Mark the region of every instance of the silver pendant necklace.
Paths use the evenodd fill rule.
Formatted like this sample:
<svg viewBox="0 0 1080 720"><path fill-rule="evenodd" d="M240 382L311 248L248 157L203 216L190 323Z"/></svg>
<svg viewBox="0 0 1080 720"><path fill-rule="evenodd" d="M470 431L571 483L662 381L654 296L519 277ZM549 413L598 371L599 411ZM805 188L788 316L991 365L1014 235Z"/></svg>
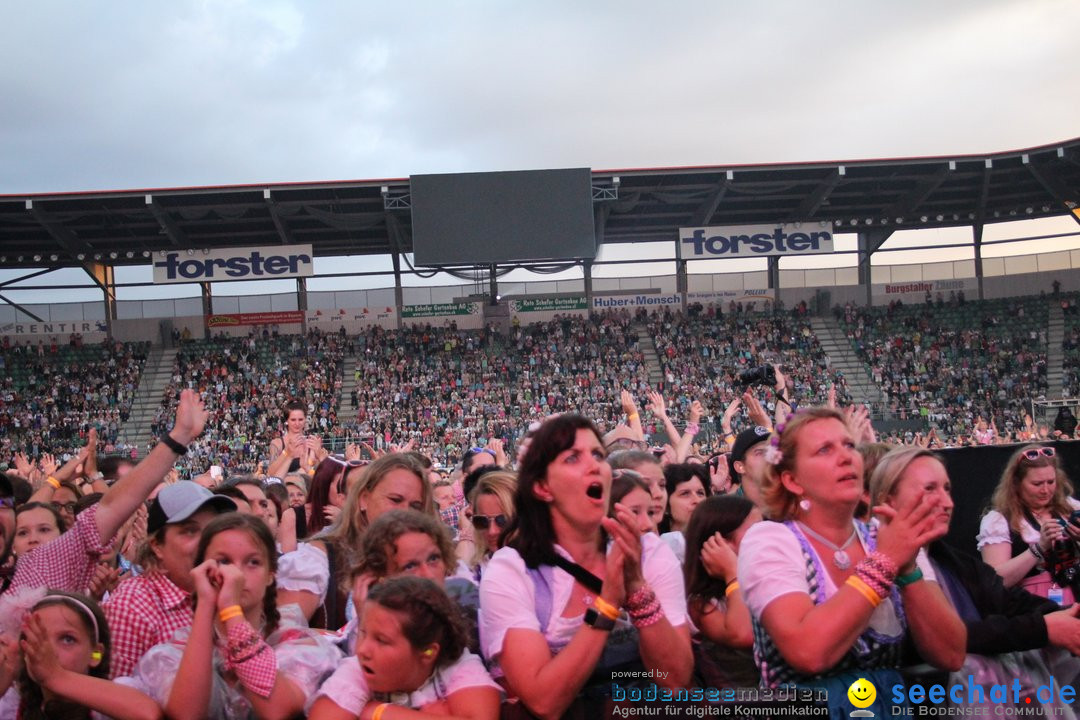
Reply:
<svg viewBox="0 0 1080 720"><path fill-rule="evenodd" d="M853 527L850 537L844 542L842 546L838 546L830 541L801 522L795 521L801 530L820 542L833 551L833 561L835 566L842 571L851 568L851 559L846 550L855 540L857 536L857 530Z"/></svg>

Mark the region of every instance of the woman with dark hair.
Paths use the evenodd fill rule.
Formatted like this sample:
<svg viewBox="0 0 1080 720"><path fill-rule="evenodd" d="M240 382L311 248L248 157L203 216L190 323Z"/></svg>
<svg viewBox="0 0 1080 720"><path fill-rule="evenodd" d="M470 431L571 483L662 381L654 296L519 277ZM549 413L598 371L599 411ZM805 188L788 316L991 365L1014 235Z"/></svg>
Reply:
<svg viewBox="0 0 1080 720"><path fill-rule="evenodd" d="M686 530L687 556L684 564L688 609L692 622L700 634L693 644L696 674L704 687L749 687L759 684L760 674L752 657L753 633L750 613L744 602L736 579L738 550L744 535L756 523L762 521L762 514L750 500L734 495L719 495L708 498L695 509Z"/></svg>
<svg viewBox="0 0 1080 720"><path fill-rule="evenodd" d="M600 434L593 423L580 415L568 414L549 418L535 434L520 464L516 497L517 515L506 531L506 546L495 553L481 582L480 644L494 671L530 713L544 717L561 717L577 700L600 705L581 710L598 716L609 702L613 671L648 671L666 687L682 687L690 680L692 664L681 572L670 551L652 535L639 536L635 518L620 504L613 519L606 516L611 489L611 472Z"/></svg>
<svg viewBox="0 0 1080 720"><path fill-rule="evenodd" d="M192 573L196 590L194 623L171 641L151 648L136 666L132 685L157 700L170 718L287 718L300 713L321 682L336 668L342 654L317 631L309 630L294 605L277 608L275 578L277 555L272 536L264 522L254 516L228 512L207 524L200 537Z"/></svg>
<svg viewBox="0 0 1080 720"><path fill-rule="evenodd" d="M1077 543L1080 532L1070 516L1080 508L1080 503L1072 498L1073 487L1059 464L1055 448L1050 446L1028 445L1017 450L1008 461L991 501L991 509L982 519L978 536L978 548L985 562L995 568L1007 587L1019 586L1064 605L1071 605L1080 587L1080 548Z"/></svg>
<svg viewBox="0 0 1080 720"><path fill-rule="evenodd" d="M306 435L307 421L307 410L304 404L296 399L286 404L282 417L284 428L281 436L271 439L269 453L270 460L267 471L268 476L283 477L287 474L298 471L311 472L315 467L327 454L318 435Z"/></svg>
<svg viewBox="0 0 1080 720"><path fill-rule="evenodd" d="M668 497L668 506L663 520L660 524L661 539L669 545L681 564L685 559L686 543L684 531L695 508L711 494L711 484L707 465L686 463L684 464L670 464L663 468Z"/></svg>

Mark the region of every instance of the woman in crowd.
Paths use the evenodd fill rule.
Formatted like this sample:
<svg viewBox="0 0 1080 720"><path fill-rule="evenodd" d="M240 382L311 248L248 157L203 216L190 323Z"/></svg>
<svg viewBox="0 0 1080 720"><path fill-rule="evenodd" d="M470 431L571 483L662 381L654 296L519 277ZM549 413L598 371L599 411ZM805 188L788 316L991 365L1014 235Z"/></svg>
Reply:
<svg viewBox="0 0 1080 720"><path fill-rule="evenodd" d="M611 686L611 670L635 667L653 673L663 686L680 687L689 682L692 666L681 573L670 551L651 534L640 537L634 517L621 505L614 519L606 517L612 478L600 434L592 422L578 415L568 414L549 418L534 435L519 469L516 503L518 514L507 530L507 546L494 553L481 584L480 638L484 653L511 693L519 698L529 712L542 717L560 717L580 697L584 703L597 702L602 706L585 712L601 713Z"/></svg>
<svg viewBox="0 0 1080 720"><path fill-rule="evenodd" d="M897 510L881 510L882 524L875 529L854 521L854 514L863 490L863 467L852 433L841 414L828 408L802 410L777 427L766 458L770 466L761 481L768 522L754 524L744 535L738 556L738 581L755 626L755 655L761 662L763 683L770 688L786 684L827 688L833 717L847 717L846 689L861 676L882 688L902 681L897 673L903 637L909 633L925 661L953 671L964 661L965 628L936 585L922 578L929 568L915 565L920 548L945 534L938 520L940 497L927 493ZM890 715L890 695L879 692L873 712Z"/></svg>
<svg viewBox="0 0 1080 720"><path fill-rule="evenodd" d="M667 512L660 526L661 537L672 549L681 564L685 556L686 543L684 531L695 508L710 495L711 489L708 467L702 464L687 464L670 464L663 469L668 493L668 507Z"/></svg>
<svg viewBox="0 0 1080 720"><path fill-rule="evenodd" d="M274 575L277 555L272 536L263 522L253 516L230 513L211 520L201 534L193 574L196 590L194 622L190 628L179 632L173 641L152 647L137 664L132 685L157 700L170 718L278 718L298 715L320 684L336 667L342 655L328 640L308 628L293 606L277 607Z"/></svg>
<svg viewBox="0 0 1080 720"><path fill-rule="evenodd" d="M7 689L0 702L0 720L39 720L113 717L118 719L159 718L162 712L155 702L142 692L108 681L110 637L104 613L94 600L86 596L59 591L45 591L26 613L18 646L6 640L3 645L4 662L0 666L0 685ZM17 680L11 674L21 663L22 667ZM4 611L21 615L15 607L7 606Z"/></svg>
<svg viewBox="0 0 1080 720"><path fill-rule="evenodd" d="M1006 588L992 568L976 557L959 552L941 540L926 547L941 586L967 628L967 657L964 667L945 684L966 683L969 674L978 677L980 682L991 675L995 682L1009 683L1018 676L1025 691L1017 700L1022 705L1038 685L1056 682L1070 684L1077 671L1075 660L1069 661L1061 651L1034 652L1051 644L1075 654L1080 648L1080 621L1073 610L1060 609L1057 604L1017 588ZM898 508L914 502L920 494L939 496L937 520L947 530L954 508L948 474L942 461L928 449L896 448L881 459L872 478L871 490L874 504Z"/></svg>
<svg viewBox="0 0 1080 720"><path fill-rule="evenodd" d="M380 720L402 720L438 716L476 720L494 720L500 716L500 693L478 657L468 651L464 623L456 607L435 583L423 577L398 577L386 580L372 587L365 604L355 656L347 659L321 687L308 715L311 720L351 720L359 717Z"/></svg>
<svg viewBox="0 0 1080 720"><path fill-rule="evenodd" d="M280 604L298 603L314 627L336 630L346 625L347 585L350 569L361 562L360 550L364 533L371 522L390 510L408 508L434 515L430 489L423 468L406 453L391 453L364 467L361 461L326 460L340 466L335 493L347 492L346 499L339 519L330 529L300 545L297 552L303 554L302 568L299 563L288 567L289 587L280 594ZM347 476L355 468L359 468L359 479L349 488ZM312 494L313 501L318 498L319 475L317 471Z"/></svg>
<svg viewBox="0 0 1080 720"><path fill-rule="evenodd" d="M305 434L307 426L307 415L305 406L302 402L294 400L286 404L283 415L284 429L281 435L270 440L270 461L267 471L268 476L283 477L287 474L298 471L312 472L316 466L327 454L318 436Z"/></svg>
<svg viewBox="0 0 1080 720"><path fill-rule="evenodd" d="M991 500L991 510L982 519L977 540L983 559L996 570L1007 587L1018 586L1067 606L1074 601L1077 566L1080 561L1076 541L1080 533L1071 522L1071 514L1080 508L1080 503L1072 498L1073 488L1059 464L1055 449L1050 446L1028 445L1016 451L1009 460Z"/></svg>
<svg viewBox="0 0 1080 720"><path fill-rule="evenodd" d="M684 569L689 615L700 635L693 644L697 676L704 687L745 687L757 685L761 674L754 663L752 655L753 634L750 613L741 595L736 577L738 552L743 537L754 524L762 520L762 513L746 498L733 495L709 497L695 509L686 530L687 552Z"/></svg>
<svg viewBox="0 0 1080 720"><path fill-rule="evenodd" d="M516 474L508 471L492 471L482 476L471 493L471 500L467 516L473 528L472 555L461 562L458 576L471 578L478 585L491 556L502 546L500 540L506 528L515 516L514 496L517 488Z"/></svg>

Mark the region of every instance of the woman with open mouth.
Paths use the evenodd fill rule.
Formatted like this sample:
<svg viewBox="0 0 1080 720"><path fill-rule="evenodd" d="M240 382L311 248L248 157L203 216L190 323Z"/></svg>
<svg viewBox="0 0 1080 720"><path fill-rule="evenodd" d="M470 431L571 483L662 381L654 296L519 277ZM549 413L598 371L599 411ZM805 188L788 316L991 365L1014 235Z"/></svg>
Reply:
<svg viewBox="0 0 1080 720"><path fill-rule="evenodd" d="M902 643L908 633L925 661L948 671L960 668L965 655L965 627L934 581L928 562L916 563L920 548L948 532L941 520L941 495L925 495L892 508L874 508L882 520L880 526L868 526L854 519L863 490L863 463L843 414L825 407L799 411L775 430L765 457L769 465L761 478L766 517L777 522L756 523L744 534L737 560L737 578L755 629L755 656L762 667L764 686L792 685L827 690L831 717L847 717L851 709L846 699L847 689L861 677L883 689L903 682L898 672ZM871 711L880 717L893 714L890 695L880 692Z"/></svg>
<svg viewBox="0 0 1080 720"><path fill-rule="evenodd" d="M637 520L626 507L616 504L615 518L606 518L612 480L600 434L593 423L580 415L567 414L548 419L538 430L520 464L516 500L518 514L506 530L506 545L493 555L481 582L480 642L494 674L531 714L546 718L572 713L584 717L608 716L613 677L626 677L627 672L649 673L662 687L683 687L690 679L692 663L681 570L671 551L651 532L641 537Z"/></svg>

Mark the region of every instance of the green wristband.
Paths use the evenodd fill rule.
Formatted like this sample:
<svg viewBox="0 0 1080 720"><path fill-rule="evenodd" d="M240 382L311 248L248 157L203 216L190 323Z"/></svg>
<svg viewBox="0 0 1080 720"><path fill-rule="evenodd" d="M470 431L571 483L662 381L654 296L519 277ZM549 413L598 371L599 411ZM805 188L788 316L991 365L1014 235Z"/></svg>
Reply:
<svg viewBox="0 0 1080 720"><path fill-rule="evenodd" d="M916 569L910 573L905 575L895 577L895 583L897 587L901 588L923 579L924 575L920 567L916 567Z"/></svg>

